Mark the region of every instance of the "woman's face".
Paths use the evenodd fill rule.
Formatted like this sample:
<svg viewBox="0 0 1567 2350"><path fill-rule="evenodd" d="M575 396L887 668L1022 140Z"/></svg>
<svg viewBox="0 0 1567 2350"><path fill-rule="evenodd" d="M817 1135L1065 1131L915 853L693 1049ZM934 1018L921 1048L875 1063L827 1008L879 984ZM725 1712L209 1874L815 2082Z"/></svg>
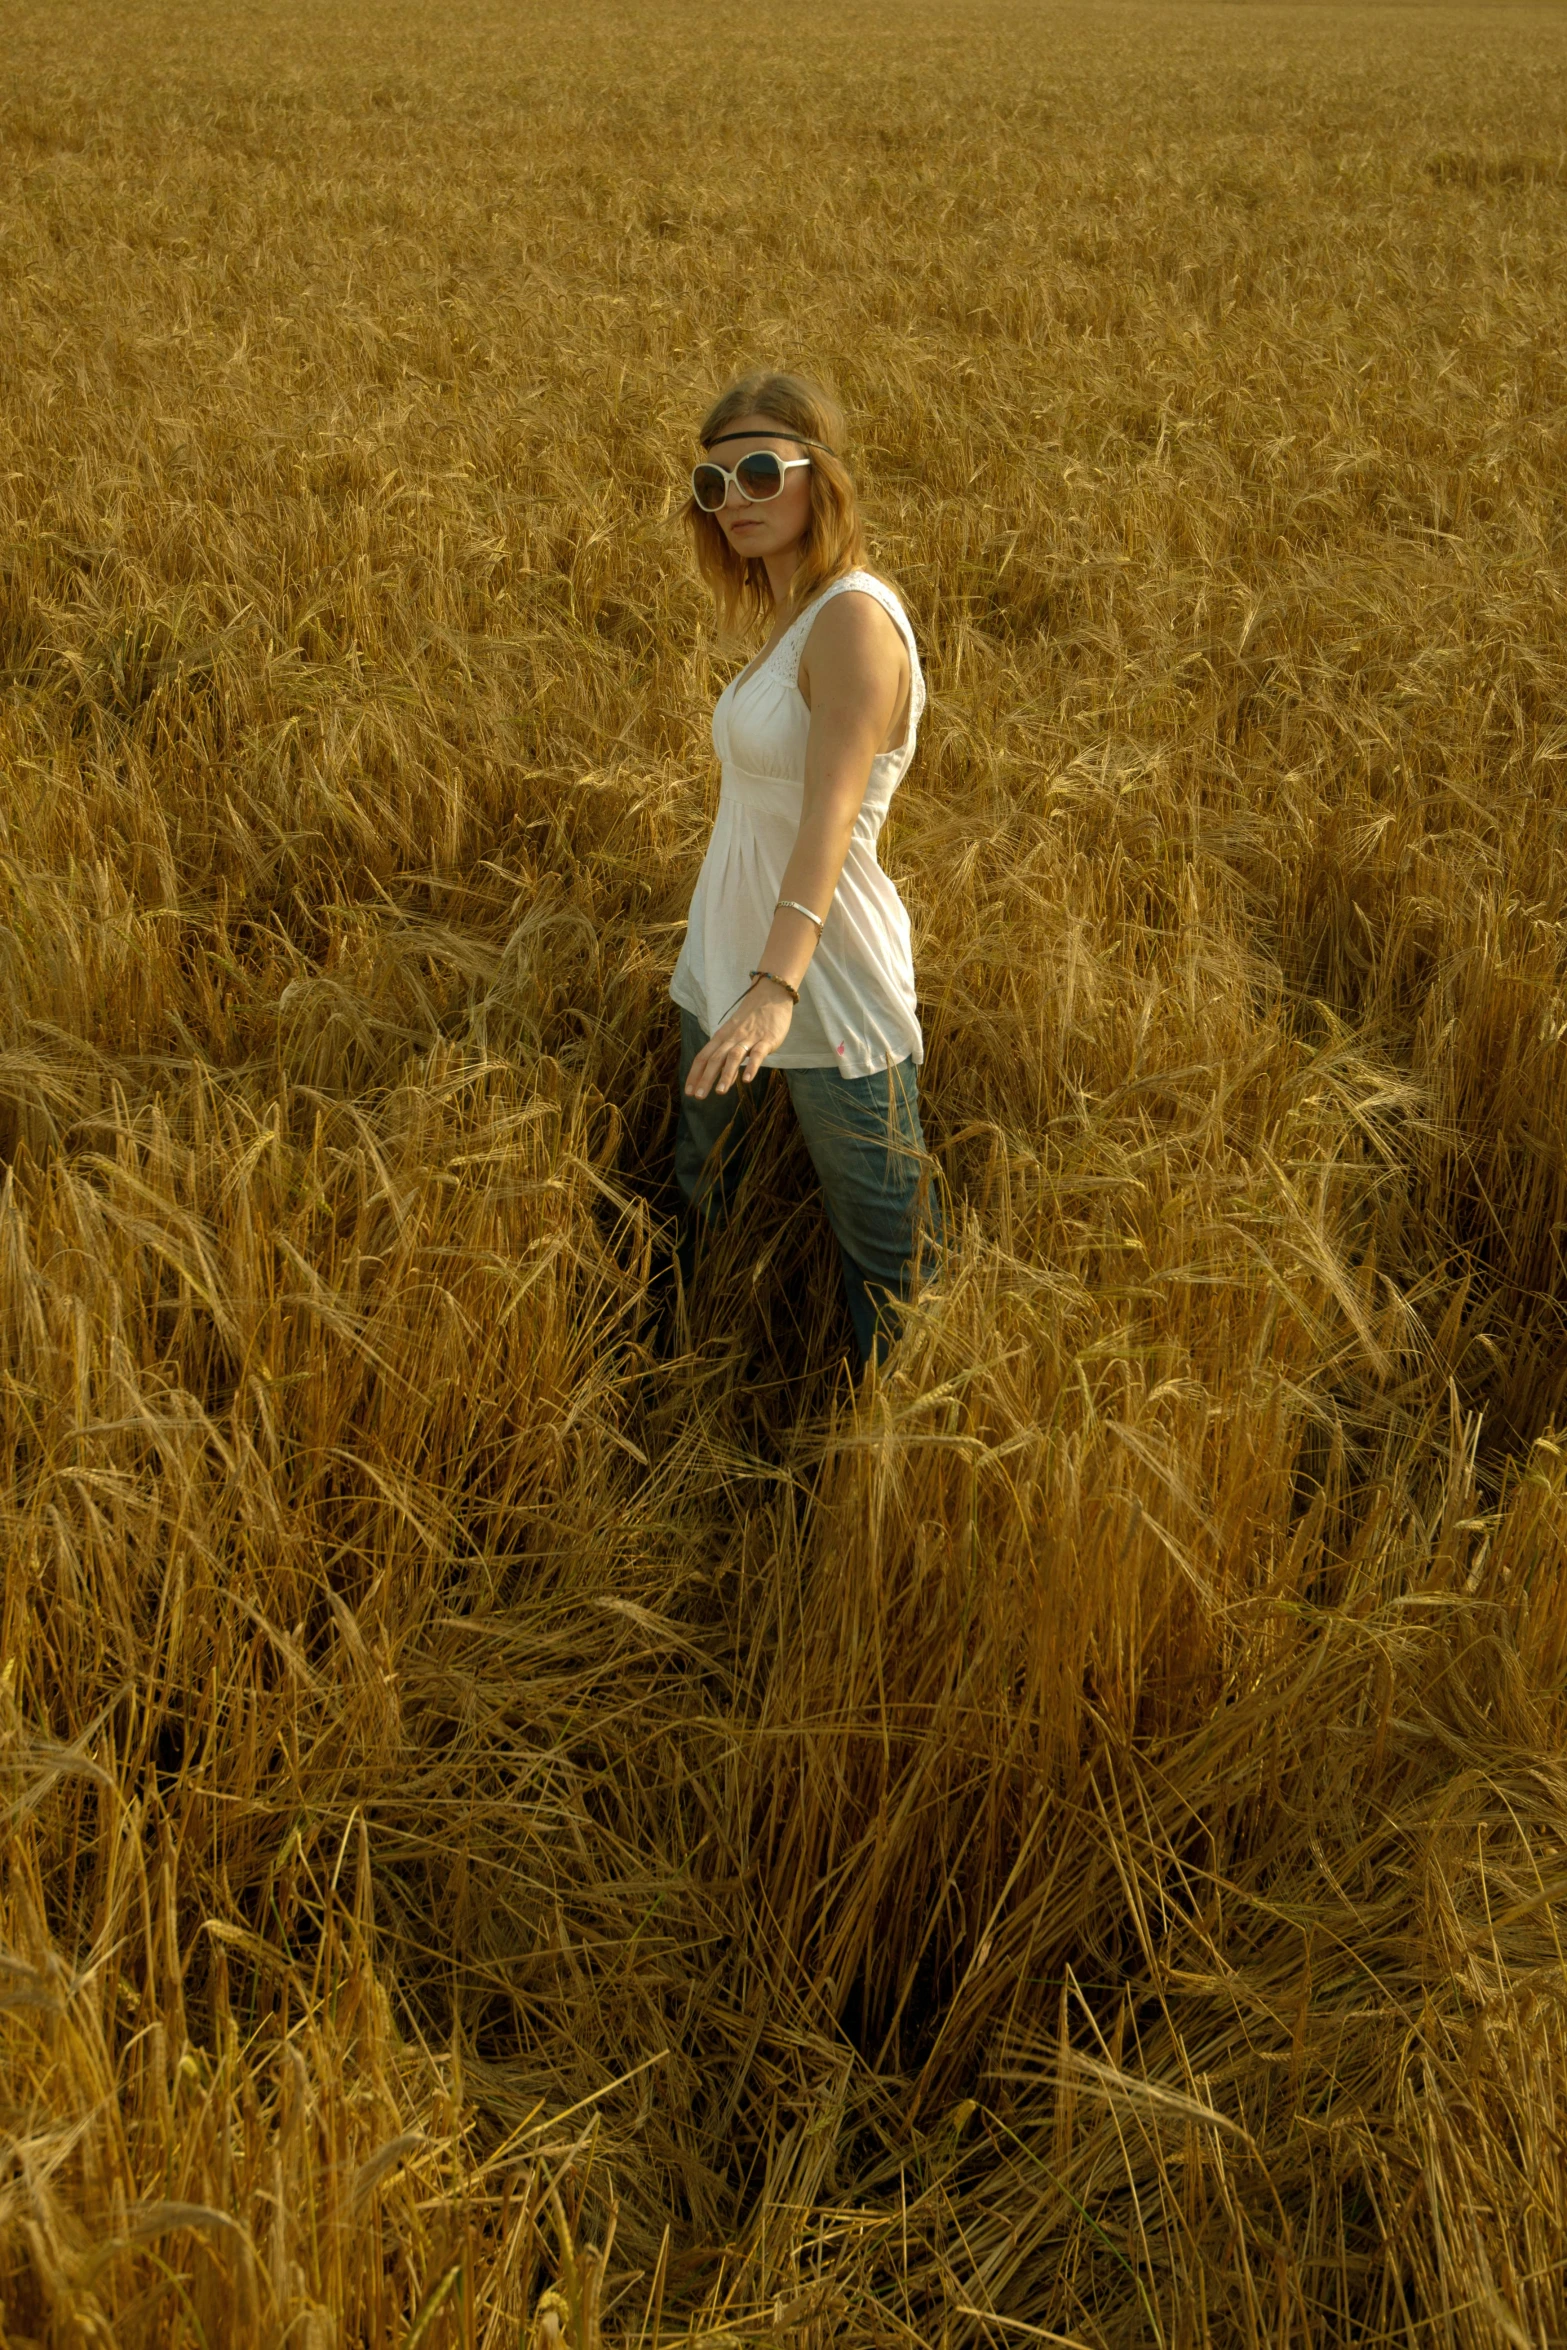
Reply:
<svg viewBox="0 0 1567 2350"><path fill-rule="evenodd" d="M777 558L796 546L805 534L810 514L810 477L808 468L799 467L787 473L781 493L774 499L750 503L741 497L733 481L728 485L726 501L715 517L735 551L744 560ZM785 461L808 456L808 450L764 417L740 417L724 428L725 438L707 453L732 473L749 451L767 449Z"/></svg>

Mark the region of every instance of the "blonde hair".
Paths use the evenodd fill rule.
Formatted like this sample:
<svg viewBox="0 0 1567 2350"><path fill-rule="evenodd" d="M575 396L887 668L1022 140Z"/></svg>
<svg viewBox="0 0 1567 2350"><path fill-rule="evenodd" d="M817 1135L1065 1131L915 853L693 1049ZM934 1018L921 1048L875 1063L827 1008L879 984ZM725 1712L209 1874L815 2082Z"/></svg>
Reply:
<svg viewBox="0 0 1567 2350"><path fill-rule="evenodd" d="M754 415L774 421L780 436L808 443L811 457L809 513L799 566L791 584L791 603L798 609L835 580L866 563L866 550L852 481L841 454L846 436L843 414L830 394L812 380L789 373L761 371L742 376L719 397L703 419L698 436L704 448L738 419ZM773 617L775 601L764 562L737 554L714 515L701 510L693 497L684 509L699 572L713 592L726 629L754 627Z"/></svg>

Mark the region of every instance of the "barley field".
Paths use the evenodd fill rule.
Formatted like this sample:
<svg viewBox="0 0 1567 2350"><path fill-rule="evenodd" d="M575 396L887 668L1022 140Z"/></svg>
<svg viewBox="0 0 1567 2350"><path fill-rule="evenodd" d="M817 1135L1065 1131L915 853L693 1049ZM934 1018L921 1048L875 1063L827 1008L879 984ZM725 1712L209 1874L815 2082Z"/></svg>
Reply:
<svg viewBox="0 0 1567 2350"><path fill-rule="evenodd" d="M1514 2345L1567 2341L1567 520L1567 17L1557 8L966 0L729 15L677 0L0 2L0 1512L5 1560L0 1691L0 2341L122 2350L1096 2345ZM950 1255L881 1375L855 1388L834 1253L786 1115L702 1287L671 1294L676 1024L665 990L716 795L706 713L739 651L716 638L677 521L695 416L750 363L819 371L845 400L877 563L904 589L929 662L931 718L882 851L912 911Z"/></svg>

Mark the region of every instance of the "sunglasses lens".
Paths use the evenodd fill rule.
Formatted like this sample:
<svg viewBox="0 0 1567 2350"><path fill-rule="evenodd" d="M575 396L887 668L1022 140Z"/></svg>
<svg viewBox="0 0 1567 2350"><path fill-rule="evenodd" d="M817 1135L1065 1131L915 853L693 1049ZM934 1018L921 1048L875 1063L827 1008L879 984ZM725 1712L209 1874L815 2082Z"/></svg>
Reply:
<svg viewBox="0 0 1567 2350"><path fill-rule="evenodd" d="M766 500L779 496L785 479L781 460L772 452L758 451L743 456L735 469L737 482L744 493L753 500Z"/></svg>
<svg viewBox="0 0 1567 2350"><path fill-rule="evenodd" d="M697 505L705 511L715 512L724 504L727 491L727 481L723 470L716 465L705 464L696 466L692 475L692 491Z"/></svg>

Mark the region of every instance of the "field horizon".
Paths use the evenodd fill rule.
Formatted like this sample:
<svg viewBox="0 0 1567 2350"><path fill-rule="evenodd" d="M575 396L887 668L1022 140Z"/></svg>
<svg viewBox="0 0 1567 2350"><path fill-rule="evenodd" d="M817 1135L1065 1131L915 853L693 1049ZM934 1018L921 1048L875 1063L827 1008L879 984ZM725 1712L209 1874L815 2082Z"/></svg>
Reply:
<svg viewBox="0 0 1567 2350"><path fill-rule="evenodd" d="M669 5L0 5L0 1156L0 1766L0 2345L416 2350L1387 2344L1540 2350L1567 2339L1567 976L1566 17L1558 7L959 2L751 23ZM750 364L820 373L844 401L874 560L908 600L931 702L882 850L914 919L926 1126L949 1204L949 1252L881 1374L854 1385L834 1250L782 1104L739 1217L680 1315L669 1313L677 1027L666 989L716 796L707 714L743 649L717 637L678 523L695 418Z"/></svg>

